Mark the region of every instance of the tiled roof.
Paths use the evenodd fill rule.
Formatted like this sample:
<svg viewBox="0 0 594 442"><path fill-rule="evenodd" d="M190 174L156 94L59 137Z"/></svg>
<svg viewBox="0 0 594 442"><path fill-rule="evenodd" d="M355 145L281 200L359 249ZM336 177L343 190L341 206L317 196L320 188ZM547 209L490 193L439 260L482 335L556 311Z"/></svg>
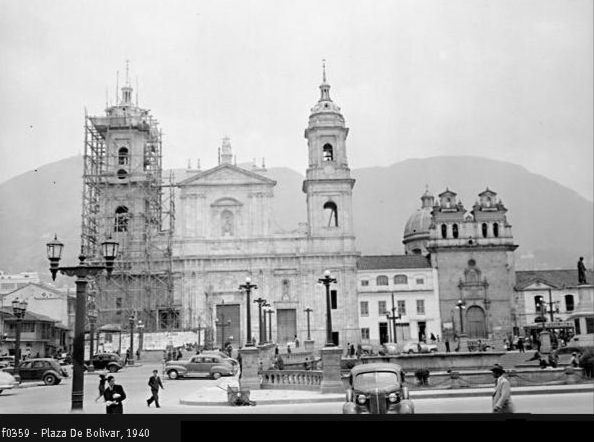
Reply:
<svg viewBox="0 0 594 442"><path fill-rule="evenodd" d="M357 268L361 270L400 269L432 268L431 267L430 261L425 257L421 255L383 255L379 256L361 256L357 263Z"/></svg>
<svg viewBox="0 0 594 442"><path fill-rule="evenodd" d="M539 281L557 288L574 287L578 285L578 272L576 268L575 270L547 270L525 271L516 271L516 290L521 290L535 282ZM590 270L586 270L586 279L590 285L594 282L594 272Z"/></svg>
<svg viewBox="0 0 594 442"><path fill-rule="evenodd" d="M50 322L55 323L59 321L44 315L27 311L26 310L23 320L28 321L33 321ZM1 311L9 316L4 320L14 320L16 319L12 311L12 307L2 307Z"/></svg>

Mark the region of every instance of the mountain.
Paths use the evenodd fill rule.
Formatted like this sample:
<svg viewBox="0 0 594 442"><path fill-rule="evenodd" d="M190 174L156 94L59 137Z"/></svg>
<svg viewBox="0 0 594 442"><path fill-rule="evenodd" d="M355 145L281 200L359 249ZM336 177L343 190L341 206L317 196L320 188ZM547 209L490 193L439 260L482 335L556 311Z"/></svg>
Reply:
<svg viewBox="0 0 594 442"><path fill-rule="evenodd" d="M447 187L457 193L467 209L471 208L479 193L487 187L497 192L508 210L507 214L517 244L516 261L518 269L575 268L578 256L584 256L589 269L594 261L594 205L579 194L557 183L514 164L474 157L441 156L424 159L411 159L385 167L375 167L352 170L352 175L356 180L353 195L354 224L359 250L365 254L403 253L402 237L406 220L421 206L420 197L427 185L436 196ZM0 269L5 272L39 271L44 278L50 275L44 245L56 233L65 246L64 262L75 265L80 245L82 178L82 156L76 156L46 165L0 184ZM294 231L300 222L306 222L305 196L301 190L303 176L289 168L270 168L264 175L277 181L273 206L274 216L273 227L278 231ZM187 176L187 170L179 169L172 171L177 182Z"/></svg>

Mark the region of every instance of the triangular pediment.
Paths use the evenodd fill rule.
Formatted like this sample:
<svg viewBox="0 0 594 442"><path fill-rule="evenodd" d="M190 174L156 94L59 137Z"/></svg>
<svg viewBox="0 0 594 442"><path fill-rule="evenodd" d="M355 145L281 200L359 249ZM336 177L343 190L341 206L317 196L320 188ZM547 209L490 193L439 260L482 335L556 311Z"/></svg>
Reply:
<svg viewBox="0 0 594 442"><path fill-rule="evenodd" d="M540 290L557 289L558 287L551 283L543 279L537 279L515 286L519 290Z"/></svg>
<svg viewBox="0 0 594 442"><path fill-rule="evenodd" d="M231 185L252 185L257 184L269 186L275 186L277 182L261 175L239 167L229 164L223 164L203 172L199 173L194 176L180 182L177 186L196 186Z"/></svg>

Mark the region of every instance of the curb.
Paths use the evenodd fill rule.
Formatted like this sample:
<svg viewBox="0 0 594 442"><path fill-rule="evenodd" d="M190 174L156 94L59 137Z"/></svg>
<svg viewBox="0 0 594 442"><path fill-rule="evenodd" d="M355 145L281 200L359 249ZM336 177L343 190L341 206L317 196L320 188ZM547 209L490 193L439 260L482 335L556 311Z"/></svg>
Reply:
<svg viewBox="0 0 594 442"><path fill-rule="evenodd" d="M410 392L410 396L411 400L450 398L489 397L493 395L493 387L485 387L483 391L467 391L460 389L449 391L421 392L425 394L415 394L415 390ZM334 395L327 397L319 397L291 399L263 399L254 401L258 405L287 405L298 404L344 402L344 394L339 397ZM594 391L593 385L584 385L586 386L562 390L564 389L546 389L522 390L512 391L513 396L530 395L541 395L581 393ZM229 406L228 402L224 401L217 401L180 399L179 403L182 405L193 406Z"/></svg>

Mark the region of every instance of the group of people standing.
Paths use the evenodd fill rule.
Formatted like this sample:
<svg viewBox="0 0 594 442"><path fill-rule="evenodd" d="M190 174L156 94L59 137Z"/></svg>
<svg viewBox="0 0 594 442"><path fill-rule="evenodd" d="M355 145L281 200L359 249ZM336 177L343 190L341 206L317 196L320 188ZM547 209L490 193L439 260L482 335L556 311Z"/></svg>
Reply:
<svg viewBox="0 0 594 442"><path fill-rule="evenodd" d="M99 374L99 394L95 401L96 402L101 398L103 398L106 405L106 414L123 414L123 402L127 397L122 385L116 384L115 377L112 375L107 376L103 374ZM148 385L151 391L151 397L146 400L148 408L154 401L156 408L160 408L159 399L159 390L164 388L163 384L156 368L148 381Z"/></svg>

